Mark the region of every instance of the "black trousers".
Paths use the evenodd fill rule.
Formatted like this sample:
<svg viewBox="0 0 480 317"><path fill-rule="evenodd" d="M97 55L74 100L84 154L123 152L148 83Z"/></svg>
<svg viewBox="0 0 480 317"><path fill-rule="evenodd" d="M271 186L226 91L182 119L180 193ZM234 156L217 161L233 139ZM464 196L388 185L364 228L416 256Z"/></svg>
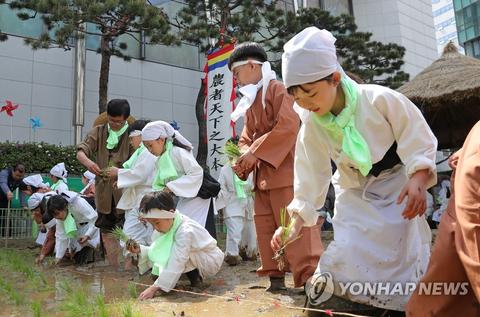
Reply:
<svg viewBox="0 0 480 317"><path fill-rule="evenodd" d="M205 228L210 234L214 239L217 239L216 232L216 227L215 223L214 210L213 199L211 198L205 226Z"/></svg>

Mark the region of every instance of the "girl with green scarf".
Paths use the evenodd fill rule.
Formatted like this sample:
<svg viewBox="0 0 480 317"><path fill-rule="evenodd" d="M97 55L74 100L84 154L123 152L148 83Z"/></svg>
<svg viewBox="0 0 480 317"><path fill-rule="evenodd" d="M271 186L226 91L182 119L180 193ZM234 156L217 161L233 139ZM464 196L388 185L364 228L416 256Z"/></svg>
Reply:
<svg viewBox="0 0 480 317"><path fill-rule="evenodd" d="M157 157L155 174L152 186L152 191L168 191L179 197L179 200L177 209L183 214L196 221L201 225L207 228L207 229L215 239L214 206L212 199L204 199L197 196L202 185L204 177L204 173L202 168L198 163L192 153L193 145L177 131L167 122L158 120L147 124L142 130L142 140L147 150Z"/></svg>
<svg viewBox="0 0 480 317"><path fill-rule="evenodd" d="M66 191L59 195L54 195L47 200L46 207L48 214L56 219L55 246L55 251L56 263L62 260L68 250L71 258L78 264L88 263L89 260L93 262L93 249L99 246L100 242L100 231L95 225L98 216L97 213L87 201L76 192ZM81 256L73 256L80 252Z"/></svg>
<svg viewBox="0 0 480 317"><path fill-rule="evenodd" d="M305 288L313 306L320 304L321 294L315 292L321 288L321 274L327 272L333 277L334 289L338 290L339 283L370 281L397 282L402 283L417 282L426 268L429 260L431 237L430 230L423 214L426 206L426 190L436 183L436 173L435 160L437 141L418 108L402 94L383 86L358 84L345 74L337 61L335 38L330 32L309 26L285 44L282 59L283 80L288 92L295 98L297 111L302 121L296 144L294 172L294 198L287 208L295 224L287 238L282 240L283 228L278 228L270 243L275 251L296 237L303 226L311 226L317 223L319 209L323 206L330 182L334 184L336 196L333 224L335 238L321 256L316 273ZM334 294L349 300L389 310L403 311L410 294L395 297L388 294L355 293L348 290ZM332 178L331 159L336 163L337 170Z"/></svg>
<svg viewBox="0 0 480 317"><path fill-rule="evenodd" d="M175 208L175 203L171 194L164 191L146 194L141 203L142 217L153 226L152 244L148 246L140 244L132 244L128 246L128 251L134 254L139 254L139 261L138 266L141 274L151 268L152 274L158 276L154 284L140 294L139 299L143 300L151 298L158 292L168 292L175 287L182 273L186 273L192 286L199 286L204 278L215 275L219 270L223 261L223 253L217 246L216 240L212 238L206 229L186 216L179 213Z"/></svg>

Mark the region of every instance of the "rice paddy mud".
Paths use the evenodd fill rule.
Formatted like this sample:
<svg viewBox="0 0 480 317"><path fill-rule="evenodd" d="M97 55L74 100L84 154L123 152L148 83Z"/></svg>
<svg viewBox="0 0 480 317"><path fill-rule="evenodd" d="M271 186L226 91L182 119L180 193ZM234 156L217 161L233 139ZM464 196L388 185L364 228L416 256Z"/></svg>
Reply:
<svg viewBox="0 0 480 317"><path fill-rule="evenodd" d="M260 262L244 262L234 267L224 265L218 275L205 281L201 288L191 288L186 278L179 281L175 291L146 301L137 301L137 297L153 280L149 275L141 276L127 272L115 271L111 269L102 262L97 262L93 265L75 267L71 265L58 267L52 265L53 259L40 266L34 265L34 259L39 250L32 248L32 242L22 243L12 241L7 248L0 248L0 316L73 316L105 317L110 316L128 317L151 316L205 316L209 317L222 316L234 317L239 316L307 316L304 311L292 307L302 308L306 300L300 289L293 289L293 281L291 275L287 275L286 283L289 290L281 294L273 294L263 291L269 283L267 278L260 278L254 273ZM333 237L333 232L323 232L322 238L325 248Z"/></svg>

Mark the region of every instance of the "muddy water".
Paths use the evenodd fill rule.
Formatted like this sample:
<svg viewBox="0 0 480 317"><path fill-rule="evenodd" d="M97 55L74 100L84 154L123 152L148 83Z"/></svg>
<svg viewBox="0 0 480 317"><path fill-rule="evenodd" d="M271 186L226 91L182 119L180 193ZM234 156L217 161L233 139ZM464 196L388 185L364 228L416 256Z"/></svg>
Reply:
<svg viewBox="0 0 480 317"><path fill-rule="evenodd" d="M292 290L284 294L273 295L264 291L268 283L267 278L258 278L253 271L259 266L259 262L244 262L234 268L224 265L217 276L204 282L203 288L191 288L187 279L182 277L177 286L177 290L165 295L158 296L151 300L141 301L133 300L134 311L140 312L139 316L299 316L304 316L301 310L288 309L283 305L303 307L304 297L299 294L300 289ZM100 263L94 265L79 267L69 266L56 268L47 264L39 268L45 277L47 285L36 288L20 274L15 273L9 277L9 281L15 281L14 287L25 299L25 305L16 306L4 299L0 299L0 316L33 316L29 303L36 301L42 304L42 316L66 316L62 311L62 304L68 296L65 286L66 279L74 290L84 288L93 298L99 294L103 295L107 304L114 305L123 301L132 300L132 291L128 284L135 283L137 295L153 282L150 276L140 276L130 273L114 271ZM28 261L33 261L37 250L20 250L27 253ZM287 286L293 287L292 276L287 276ZM0 267L0 274L5 274Z"/></svg>

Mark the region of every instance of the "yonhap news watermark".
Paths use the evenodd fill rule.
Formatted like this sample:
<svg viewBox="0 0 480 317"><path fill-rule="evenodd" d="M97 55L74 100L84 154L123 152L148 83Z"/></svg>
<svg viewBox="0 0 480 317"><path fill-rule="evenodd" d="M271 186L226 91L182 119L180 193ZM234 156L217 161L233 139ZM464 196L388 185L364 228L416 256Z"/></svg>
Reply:
<svg viewBox="0 0 480 317"><path fill-rule="evenodd" d="M437 296L441 295L454 296L460 296L467 295L469 291L469 283L467 282L383 282L336 282L334 287L334 282L332 274L328 272L324 272L320 274L314 274L310 282L306 284L306 293L311 304L317 305L331 298L334 292L335 286L337 287L337 292L339 296L349 295L358 296L410 296L416 289L420 295L428 295Z"/></svg>

